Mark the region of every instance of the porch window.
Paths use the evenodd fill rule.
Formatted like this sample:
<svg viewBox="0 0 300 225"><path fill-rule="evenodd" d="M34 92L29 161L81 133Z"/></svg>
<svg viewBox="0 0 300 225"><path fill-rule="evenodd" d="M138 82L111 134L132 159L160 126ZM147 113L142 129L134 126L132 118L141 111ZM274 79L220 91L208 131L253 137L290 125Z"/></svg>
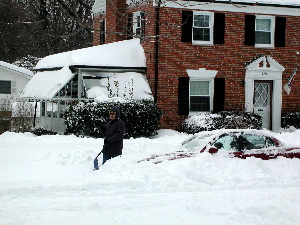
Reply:
<svg viewBox="0 0 300 225"><path fill-rule="evenodd" d="M210 86L209 81L190 81L190 111L195 112L211 111L210 110Z"/></svg>
<svg viewBox="0 0 300 225"><path fill-rule="evenodd" d="M11 94L11 81L5 81L1 80L0 83L0 94Z"/></svg>

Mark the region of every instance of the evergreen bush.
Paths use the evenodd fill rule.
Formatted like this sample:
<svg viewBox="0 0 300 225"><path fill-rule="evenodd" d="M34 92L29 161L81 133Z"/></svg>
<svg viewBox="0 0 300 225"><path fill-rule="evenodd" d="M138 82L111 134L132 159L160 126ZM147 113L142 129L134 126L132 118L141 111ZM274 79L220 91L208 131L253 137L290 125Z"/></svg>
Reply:
<svg viewBox="0 0 300 225"><path fill-rule="evenodd" d="M125 138L135 137L133 138L142 137L148 137L156 134L157 126L161 116L161 113L156 104L151 101L144 100L139 102L135 101L129 101L124 103L118 102L103 102L99 103L91 102L81 102L77 104L71 104L65 113L66 134L72 133L78 135L86 135L94 137L105 137L101 130L101 125L105 125L109 119L108 112L112 107L116 106L120 108L121 114L121 118L125 123L126 129Z"/></svg>
<svg viewBox="0 0 300 225"><path fill-rule="evenodd" d="M298 129L300 129L300 112L295 112L293 113L288 113L282 114L281 122L281 126L284 128L288 128L292 126Z"/></svg>
<svg viewBox="0 0 300 225"><path fill-rule="evenodd" d="M185 120L183 121L182 126L184 132L191 134L204 131L208 131L220 129L261 129L262 124L262 120L260 116L256 114L248 112L234 111L223 111L219 113L198 113L190 116Z"/></svg>
<svg viewBox="0 0 300 225"><path fill-rule="evenodd" d="M47 135L54 135L58 134L57 132L45 129L46 128L35 128L33 129L32 129L31 133L32 133L38 136Z"/></svg>

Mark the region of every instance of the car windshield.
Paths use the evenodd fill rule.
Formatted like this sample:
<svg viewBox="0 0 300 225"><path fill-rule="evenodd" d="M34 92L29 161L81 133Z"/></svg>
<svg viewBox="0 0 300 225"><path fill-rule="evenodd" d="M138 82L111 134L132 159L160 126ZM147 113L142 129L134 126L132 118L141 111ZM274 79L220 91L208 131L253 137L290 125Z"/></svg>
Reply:
<svg viewBox="0 0 300 225"><path fill-rule="evenodd" d="M219 137L212 145L218 149L229 150L241 151L246 150L259 149L266 148L271 146L275 146L275 142L270 138L262 135L252 134L246 134L231 133L227 134L224 134Z"/></svg>

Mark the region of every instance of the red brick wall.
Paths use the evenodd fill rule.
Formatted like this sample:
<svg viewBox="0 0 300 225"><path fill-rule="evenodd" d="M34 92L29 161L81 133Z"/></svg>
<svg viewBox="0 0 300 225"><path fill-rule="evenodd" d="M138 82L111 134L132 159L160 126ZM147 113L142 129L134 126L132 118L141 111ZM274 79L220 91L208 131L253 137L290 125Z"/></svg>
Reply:
<svg viewBox="0 0 300 225"><path fill-rule="evenodd" d="M300 50L300 36L298 35L300 31L300 17L286 16L287 20L286 33L286 47L277 47L273 49L262 49L244 45L244 37L245 13L222 12L226 14L225 30L225 43L208 46L192 45L191 43L181 42L181 15L182 9L160 8L160 17L159 22L160 26L159 47L159 67L158 90L158 106L163 109L163 116L161 122L161 128L170 128L180 130L181 124L186 116L178 116L178 77L187 77L186 70L204 68L208 70L218 70L217 77L221 77L225 78L226 85L225 102L225 110L244 110L245 106L245 87L241 84L245 77L245 64L259 55L269 55L286 68L285 69L282 80L284 86L295 67L299 67L299 71L295 79L290 96L283 91L283 95L282 113L289 112L300 111L300 55L295 54ZM156 20L154 7L147 6L142 10L147 11L146 18L146 37L153 37L147 38L142 43L144 47L147 60L147 76L154 95L155 83L155 28ZM111 26L115 24L112 14L107 12L107 25ZM119 40L118 37L113 37L106 34L110 37L109 42Z"/></svg>

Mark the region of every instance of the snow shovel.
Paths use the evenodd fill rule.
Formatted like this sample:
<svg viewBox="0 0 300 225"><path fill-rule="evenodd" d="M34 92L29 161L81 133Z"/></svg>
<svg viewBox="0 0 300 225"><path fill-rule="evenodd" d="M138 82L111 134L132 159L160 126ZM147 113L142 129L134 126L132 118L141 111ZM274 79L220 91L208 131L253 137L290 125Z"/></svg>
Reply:
<svg viewBox="0 0 300 225"><path fill-rule="evenodd" d="M100 152L94 160L94 170L98 170L99 168L98 162L98 158L101 154L102 153L102 149Z"/></svg>
<svg viewBox="0 0 300 225"><path fill-rule="evenodd" d="M103 151L105 151L106 147L105 143L103 146L103 149L102 149L94 160L94 169L97 170L99 169L98 161L98 157L100 156Z"/></svg>

